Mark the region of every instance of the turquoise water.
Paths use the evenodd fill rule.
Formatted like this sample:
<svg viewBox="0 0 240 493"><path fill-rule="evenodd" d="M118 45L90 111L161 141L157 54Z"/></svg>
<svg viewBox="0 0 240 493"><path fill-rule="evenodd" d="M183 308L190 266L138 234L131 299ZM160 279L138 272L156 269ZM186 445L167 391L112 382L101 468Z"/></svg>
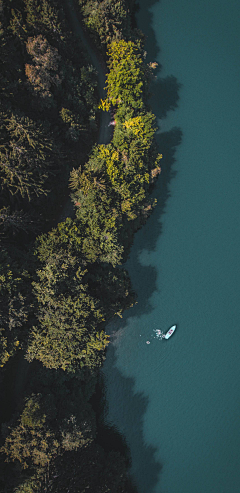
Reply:
<svg viewBox="0 0 240 493"><path fill-rule="evenodd" d="M240 335L239 325L240 231L240 198L239 194L240 172L240 3L234 0L223 1L169 0L154 3L141 0L138 18L139 26L148 36L146 44L149 60L157 60L162 65L152 100L153 109L159 118L160 132L159 139L164 153L163 170L156 192L159 204L144 228L137 233L127 265L134 288L138 294L138 304L124 314L123 319L113 323L110 329L113 334L104 369L108 403L107 421L115 426L124 435L132 453L132 474L140 493L239 493L240 418L239 359ZM159 328L165 331L176 322L179 327L170 341L155 340L153 329ZM182 143L176 148L175 163L166 146L166 141L173 146L179 135L174 126L182 129Z"/></svg>

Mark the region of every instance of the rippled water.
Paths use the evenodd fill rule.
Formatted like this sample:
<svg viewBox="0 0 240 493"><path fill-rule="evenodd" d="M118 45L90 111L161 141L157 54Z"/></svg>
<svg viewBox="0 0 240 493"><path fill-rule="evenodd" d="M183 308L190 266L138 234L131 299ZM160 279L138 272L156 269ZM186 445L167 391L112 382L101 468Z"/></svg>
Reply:
<svg viewBox="0 0 240 493"><path fill-rule="evenodd" d="M240 429L239 351L240 343L239 316L239 289L240 200L239 193L240 171L240 22L239 17L240 3L233 0L226 1L168 0L152 3L140 0L139 26L149 36L146 43L149 60L158 60L162 67L155 85L152 106L159 119L161 132L158 138L164 154L163 169L156 192L159 204L145 227L136 234L127 267L139 298L136 306L124 314L123 319L112 324L111 331L120 330L113 339L104 368L109 408L107 420L115 425L125 436L132 453L132 473L140 493L240 493L239 471ZM166 330L177 322L177 331L169 341L154 339L154 329ZM176 126L180 127L183 133L182 142L177 148L175 163L171 151L179 140L180 132L171 130Z"/></svg>

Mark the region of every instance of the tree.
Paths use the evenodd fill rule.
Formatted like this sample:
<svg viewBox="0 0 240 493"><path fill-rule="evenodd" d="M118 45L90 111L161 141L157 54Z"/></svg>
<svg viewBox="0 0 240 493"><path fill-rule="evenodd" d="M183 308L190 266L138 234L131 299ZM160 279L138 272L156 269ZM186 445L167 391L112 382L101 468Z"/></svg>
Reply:
<svg viewBox="0 0 240 493"><path fill-rule="evenodd" d="M120 194L122 198L122 210L125 211L131 220L143 205L148 193L150 185L160 172L161 170L159 163L163 155L158 153L156 144L154 140L155 129L155 116L150 112L146 113L142 111L136 116L128 117L122 120L116 116L117 123L113 139L113 144L118 150L118 154L120 163L113 162L108 169L108 173L114 187ZM116 165L118 173L116 175Z"/></svg>
<svg viewBox="0 0 240 493"><path fill-rule="evenodd" d="M37 123L27 117L17 113L12 113L10 117L6 119L6 129L8 133L11 140L23 146L27 149L34 149L36 157L44 161L48 158L49 160L49 154L53 149L53 144L52 139L49 135L44 128L43 124L40 122Z"/></svg>
<svg viewBox="0 0 240 493"><path fill-rule="evenodd" d="M31 311L31 299L29 289L29 276L27 272L18 267L17 263L12 261L5 251L2 251L0 255L0 293L1 297L0 312L0 366L3 367L10 357L14 355L17 350L20 349L26 336L26 330Z"/></svg>
<svg viewBox="0 0 240 493"><path fill-rule="evenodd" d="M65 419L62 425L61 432L61 446L64 451L71 451L79 449L84 446L84 447L92 441L92 432L90 424L86 419L80 425L77 421L76 416L72 415L69 418Z"/></svg>
<svg viewBox="0 0 240 493"><path fill-rule="evenodd" d="M77 141L81 139L84 143L87 134L89 140L89 131L96 131L95 115L97 108L97 96L96 92L97 82L97 74L95 69L90 65L76 68L71 64L62 64L62 89L67 96L64 95L64 105L60 111L60 116L66 127L66 138L69 140Z"/></svg>
<svg viewBox="0 0 240 493"><path fill-rule="evenodd" d="M2 178L2 189L7 188L12 195L19 194L23 197L27 196L27 197L30 202L32 194L37 196L48 193L43 184L46 182L47 177L46 173L36 174L35 164L35 160L30 158L23 148L16 147L15 144L10 152L0 153L0 166Z"/></svg>
<svg viewBox="0 0 240 493"><path fill-rule="evenodd" d="M50 32L52 36L63 36L62 26L59 17L60 8L59 10L47 0L25 0L25 9L27 13L26 20L27 26L35 32L37 30L42 33L43 31Z"/></svg>
<svg viewBox="0 0 240 493"><path fill-rule="evenodd" d="M146 88L145 68L144 68L142 51L136 43L129 41L119 40L121 41L113 41L110 46L107 53L109 57L108 65L109 67L109 72L107 75L107 98L101 102L102 109L109 110L111 106L116 106L121 103L136 109L140 109L144 107L143 98Z"/></svg>
<svg viewBox="0 0 240 493"><path fill-rule="evenodd" d="M82 234L82 251L86 259L91 262L95 262L98 258L102 262L108 262L115 266L121 262L123 249L121 243L119 245L117 228L121 223L121 214L119 210L119 206L116 200L117 198L109 186L106 174L97 172L91 173L91 165L97 161L101 161L100 151L101 146L95 149L95 155L86 167L88 169L82 173L75 170L71 173L70 186L74 191L72 197L77 207L76 216L77 218L76 223L78 228Z"/></svg>
<svg viewBox="0 0 240 493"><path fill-rule="evenodd" d="M155 118L153 114L141 112L138 116L130 118L122 122L116 115L116 126L113 139L111 144L96 146L83 172L74 170L71 174L70 185L74 190L73 198L78 208L76 213L77 218L81 220L81 224L86 224L89 232L87 237L93 239L100 237L100 231L104 234L107 246L108 240L112 242L108 249L114 252L114 240L119 241L117 232L120 228L123 216L127 216L128 220L132 220L136 218L144 204L150 184L153 179L152 171L156 177L160 171L159 162L162 156L158 154L154 140L155 129L154 125ZM122 260L120 256L116 253L116 259ZM94 252L93 245L90 252Z"/></svg>
<svg viewBox="0 0 240 493"><path fill-rule="evenodd" d="M33 195L38 196L42 194L48 194L45 185L50 173L53 174L53 164L56 153L51 137L47 136L46 132L41 124L37 124L31 119L20 114L13 114L9 117L5 117L5 139L2 145L2 150L0 153L0 175L2 179L1 190L7 189L13 195L17 194L28 198L29 202Z"/></svg>
<svg viewBox="0 0 240 493"><path fill-rule="evenodd" d="M73 141L78 141L81 134L82 133L86 134L87 129L86 125L82 125L81 122L82 118L67 108L62 108L60 112L60 115L62 120L66 125L68 129L66 133L67 140L68 139L69 139Z"/></svg>
<svg viewBox="0 0 240 493"><path fill-rule="evenodd" d="M84 421L78 422L76 416L71 415L63 420L59 419L59 414L52 394L45 395L33 393L25 399L23 410L17 420L15 416L10 423L12 426L5 431L6 436L4 444L0 451L6 455L8 463L18 461L22 470L29 469L34 475L31 479L32 485L36 481L38 487L47 480L51 464L52 466L56 458L65 452L80 449L84 447L92 442L92 431L90 422L87 415Z"/></svg>
<svg viewBox="0 0 240 493"><path fill-rule="evenodd" d="M31 56L33 64L25 64L25 72L29 83L37 94L38 93L43 98L47 105L51 102L52 94L51 89L53 85L58 86L61 82L58 70L59 63L61 59L57 49L50 45L47 40L41 35L28 38L26 45L27 52Z"/></svg>
<svg viewBox="0 0 240 493"><path fill-rule="evenodd" d="M60 250L53 255L49 255L46 262L38 272L38 280L33 284L34 292L38 302L38 309L37 316L39 323L32 329L28 343L27 356L28 362L38 358L47 368L59 368L72 372L79 368L89 367L95 369L100 366L104 355L104 351L108 343L108 337L99 326L104 319L99 302L90 295L86 278L87 270L82 267L80 261L68 252Z"/></svg>
<svg viewBox="0 0 240 493"><path fill-rule="evenodd" d="M85 22L87 27L99 36L101 43L108 44L115 39L122 39L122 37L126 36L129 30L129 18L127 14L127 8L124 0L92 0L84 1L80 0L80 5L82 5L82 10Z"/></svg>
<svg viewBox="0 0 240 493"><path fill-rule="evenodd" d="M81 493L85 492L94 493L133 493L133 489L129 487L129 482L127 470L127 463L126 458L122 456L119 452L112 451L107 453L96 443L93 442L75 452L66 452L63 456L58 458L56 462L56 469L50 470L49 485L49 490L53 493L62 493L69 490L72 493Z"/></svg>
<svg viewBox="0 0 240 493"><path fill-rule="evenodd" d="M28 232L36 230L36 220L34 221L28 213L24 213L23 210L10 212L10 207L3 207L0 211L0 233L10 232L14 234L20 231Z"/></svg>
<svg viewBox="0 0 240 493"><path fill-rule="evenodd" d="M10 433L7 437L1 451L6 454L8 461L18 461L23 469L34 467L38 469L43 470L48 467L51 461L59 452L60 444L54 433L50 428L47 422L47 417L42 408L41 403L41 394L35 395L34 394L26 400L26 403L17 425L13 427Z"/></svg>
<svg viewBox="0 0 240 493"><path fill-rule="evenodd" d="M9 24L9 28L14 36L17 36L22 42L26 37L27 33L27 29L23 19L23 16L21 11L15 8L11 9L11 16Z"/></svg>
<svg viewBox="0 0 240 493"><path fill-rule="evenodd" d="M132 289L129 276L126 270L121 267L114 267L110 264L99 264L93 271L89 272L88 279L89 289L93 296L99 299L101 306L105 307L106 319L111 318L116 315L121 316L121 314L125 309L129 309L136 301L136 296Z"/></svg>

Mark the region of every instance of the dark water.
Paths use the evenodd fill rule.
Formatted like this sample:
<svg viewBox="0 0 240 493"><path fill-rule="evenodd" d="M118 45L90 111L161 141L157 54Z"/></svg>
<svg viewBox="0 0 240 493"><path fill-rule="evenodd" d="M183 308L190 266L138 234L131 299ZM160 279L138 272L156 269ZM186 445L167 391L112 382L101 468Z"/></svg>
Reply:
<svg viewBox="0 0 240 493"><path fill-rule="evenodd" d="M157 59L162 66L152 101L153 109L158 116L161 130L159 138L162 145L166 169L160 179L156 193L159 204L145 227L137 233L127 266L135 289L139 295L138 305L124 314L123 319L112 325L111 332L119 329L109 350L104 370L106 379L109 408L107 420L118 428L125 436L132 453L132 473L140 493L240 493L240 487L240 413L239 364L240 332L239 324L240 262L239 255L240 233L240 195L240 2L233 0L191 0L165 0L153 3L141 0L138 18L139 25L148 36L147 49L151 60ZM168 342L154 339L154 329L159 328L165 331L174 323L178 325L176 333ZM178 131L171 131L175 126L180 127L183 134L182 142L177 149L174 163L167 143L173 146L179 137Z"/></svg>

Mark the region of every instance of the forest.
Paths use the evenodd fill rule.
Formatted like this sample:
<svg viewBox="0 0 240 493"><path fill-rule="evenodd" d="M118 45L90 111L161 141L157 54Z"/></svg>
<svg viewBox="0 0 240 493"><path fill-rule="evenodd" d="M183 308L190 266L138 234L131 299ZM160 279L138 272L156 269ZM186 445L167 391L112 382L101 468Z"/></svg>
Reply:
<svg viewBox="0 0 240 493"><path fill-rule="evenodd" d="M66 7L67 0L2 0L0 4L1 29L0 70L1 123L0 166L1 183L0 208L0 287L1 293L0 324L0 382L4 403L1 413L0 476L0 490L4 493L68 492L119 493L136 491L128 476L129 458L117 447L106 445L99 438L99 404L96 396L100 389L99 374L110 339L104 330L108 321L136 302L128 274L123 265L128 255L133 234L147 219L155 204L151 196L154 183L161 171L160 165L161 157L155 139L155 118L148 104L149 88L155 64L146 64L142 34L133 25L134 1L116 0L78 0L73 7L98 53L107 62L106 97L99 101L96 71L73 31ZM112 139L107 145L96 143L102 110L111 113ZM73 213L62 221L62 211L70 193Z"/></svg>

